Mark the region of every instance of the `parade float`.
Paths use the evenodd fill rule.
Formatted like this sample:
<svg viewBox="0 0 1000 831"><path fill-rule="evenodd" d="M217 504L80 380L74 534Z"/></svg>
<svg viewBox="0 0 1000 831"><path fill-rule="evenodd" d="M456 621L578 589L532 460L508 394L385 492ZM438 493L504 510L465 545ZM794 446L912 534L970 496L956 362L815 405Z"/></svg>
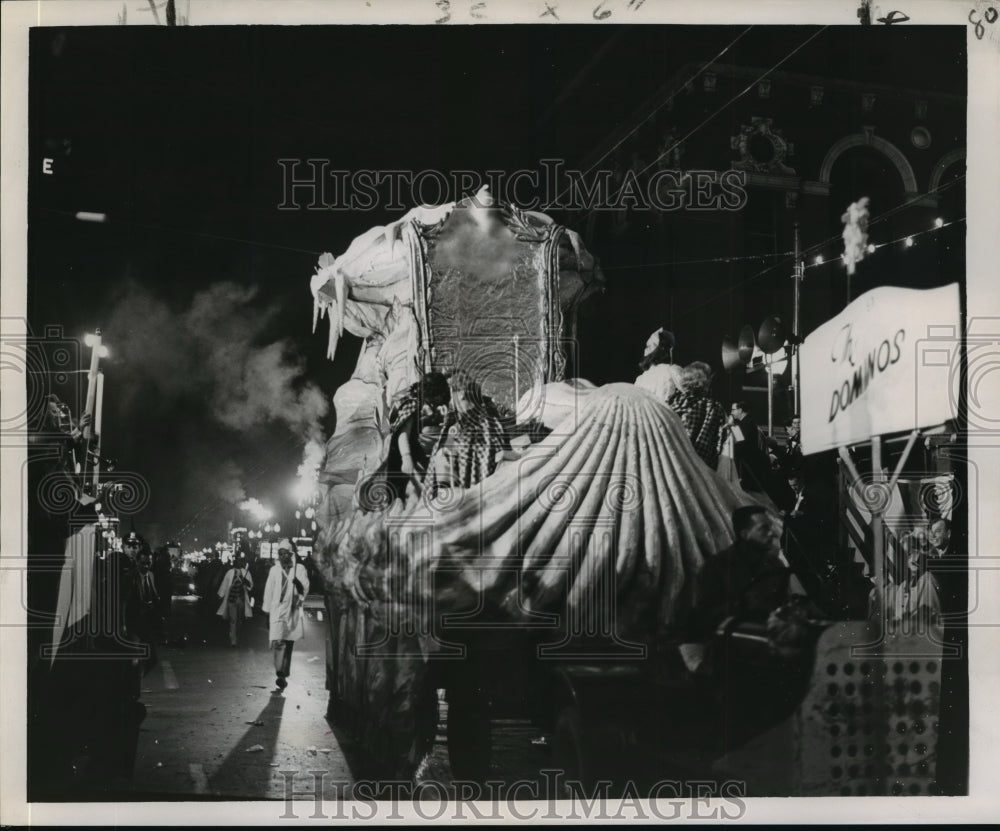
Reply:
<svg viewBox="0 0 1000 831"><path fill-rule="evenodd" d="M328 716L363 748L376 778L413 778L435 740L441 690L447 701L449 755L454 778L483 781L490 772L490 720L513 708L555 732L554 762L580 782L627 774L635 782L651 771L741 776L759 793L842 793L848 775L829 771L829 754L840 754L838 732L864 730L885 754L883 727L895 709L932 711L915 692L883 690L889 659L873 646L860 661L852 650L882 637L867 621L828 625L788 666L764 632L729 621L721 635L746 661L750 678L767 678L792 693L778 719L736 736L724 715L707 707L680 661L684 619L693 604L694 577L707 558L732 544L731 513L750 499L701 462L674 411L632 384L593 385L573 376L576 311L604 285L600 269L577 235L543 214L497 204L485 191L457 203L414 209L393 224L369 230L338 257L323 254L311 282L315 322L328 317L330 358L345 331L364 340L353 375L334 395L337 420L321 471L316 556L326 586ZM466 436L479 436L492 458L472 475L428 486L411 470L400 471L399 421L407 399L419 413L424 380L436 372L480 392ZM917 661L921 677L939 674L938 651ZM851 775L856 782L886 781L882 768ZM833 705L827 683L846 673L846 684ZM383 474L395 464L396 485ZM504 435L494 447L491 427Z"/></svg>

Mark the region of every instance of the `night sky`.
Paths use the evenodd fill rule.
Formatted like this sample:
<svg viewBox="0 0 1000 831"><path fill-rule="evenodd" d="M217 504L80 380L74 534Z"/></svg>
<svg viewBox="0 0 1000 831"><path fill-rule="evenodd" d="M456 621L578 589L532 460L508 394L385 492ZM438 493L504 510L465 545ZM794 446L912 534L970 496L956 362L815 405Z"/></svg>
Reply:
<svg viewBox="0 0 1000 831"><path fill-rule="evenodd" d="M629 114L687 62L712 59L745 27L247 27L33 29L30 44L29 319L36 334L55 324L71 339L100 326L112 353L105 367L104 454L148 478L153 496L135 524L157 544L178 536L188 545L208 543L241 516L232 504L247 495L291 511L288 493L307 436L332 430L334 414L324 404L352 371L361 341L345 336L333 364L325 359L326 322L311 336L310 276L319 252L342 253L356 235L398 217L401 211L281 211L281 158L327 158L335 168L472 170L536 168L539 159L556 157L578 166ZM965 94L966 68L962 49L940 49L942 32L910 27L905 31L828 28L781 69ZM631 380L648 328L602 320L603 336L616 346L589 377L596 382ZM756 26L725 59L766 68L793 50L813 30ZM107 213L104 225L77 221L77 210ZM616 264L599 251L610 282ZM42 175L42 158L53 158L53 175Z"/></svg>

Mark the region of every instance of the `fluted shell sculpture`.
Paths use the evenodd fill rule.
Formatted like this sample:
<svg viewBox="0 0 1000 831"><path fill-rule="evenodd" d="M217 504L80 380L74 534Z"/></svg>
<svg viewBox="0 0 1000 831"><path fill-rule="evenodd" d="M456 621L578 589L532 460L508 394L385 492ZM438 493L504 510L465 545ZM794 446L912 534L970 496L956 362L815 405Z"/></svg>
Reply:
<svg viewBox="0 0 1000 831"><path fill-rule="evenodd" d="M618 634L669 629L691 602L692 578L706 558L732 544L731 511L748 501L698 458L681 421L667 406L633 384L612 384L590 390L544 441L531 447L522 458L501 464L494 474L471 489L440 493L432 501L414 497L380 514L356 514L342 522L336 533L345 584L358 600L377 599L398 607L404 617L428 618L428 612L473 611L484 621L527 622L540 613L562 614L565 623L591 630L602 628L596 618L611 619Z"/></svg>

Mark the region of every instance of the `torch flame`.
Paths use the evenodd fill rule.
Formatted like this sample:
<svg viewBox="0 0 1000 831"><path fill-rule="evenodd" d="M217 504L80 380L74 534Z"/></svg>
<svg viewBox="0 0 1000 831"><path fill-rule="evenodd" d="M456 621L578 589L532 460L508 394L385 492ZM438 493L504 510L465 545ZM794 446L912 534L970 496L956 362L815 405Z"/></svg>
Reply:
<svg viewBox="0 0 1000 831"><path fill-rule="evenodd" d="M259 522L263 522L269 519L273 514L272 510L264 505L256 498L250 498L240 503L238 508L250 514Z"/></svg>
<svg viewBox="0 0 1000 831"><path fill-rule="evenodd" d="M293 490L293 494L297 501L303 503L311 502L317 492L319 472L325 458L325 446L317 440L309 440L305 446L302 463L299 465L297 473L298 478Z"/></svg>

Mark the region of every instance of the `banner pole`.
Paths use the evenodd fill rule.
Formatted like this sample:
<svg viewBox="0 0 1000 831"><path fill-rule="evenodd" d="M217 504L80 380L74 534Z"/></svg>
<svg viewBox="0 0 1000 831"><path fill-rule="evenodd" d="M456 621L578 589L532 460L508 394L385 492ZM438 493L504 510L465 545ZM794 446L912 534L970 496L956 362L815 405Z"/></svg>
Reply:
<svg viewBox="0 0 1000 831"><path fill-rule="evenodd" d="M802 338L800 330L801 284L804 274L804 268L800 258L799 225L797 221L794 225L794 252L795 261L793 282L794 280L793 334L792 352L794 393L793 398L793 415L800 416L801 399L800 392L799 350Z"/></svg>
<svg viewBox="0 0 1000 831"><path fill-rule="evenodd" d="M873 539L873 575L875 582L876 601L878 609L884 609L884 542L883 517L888 504L882 507L878 507L873 511L871 524ZM872 461L873 483L878 484L885 483L882 468L882 441L881 436L872 436Z"/></svg>

